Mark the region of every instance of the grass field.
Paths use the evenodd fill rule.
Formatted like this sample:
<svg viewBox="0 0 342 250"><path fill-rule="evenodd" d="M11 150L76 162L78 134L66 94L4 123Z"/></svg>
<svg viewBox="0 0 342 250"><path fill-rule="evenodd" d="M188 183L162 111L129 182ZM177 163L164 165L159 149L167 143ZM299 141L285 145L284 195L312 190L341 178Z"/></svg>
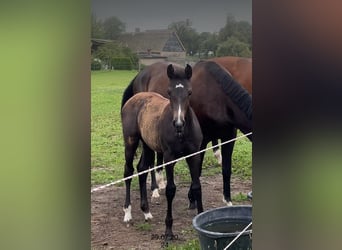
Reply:
<svg viewBox="0 0 342 250"><path fill-rule="evenodd" d="M121 99L124 90L137 73L137 71L93 71L91 74L91 185L102 184L123 178L124 160L124 151L121 122L120 113ZM252 156L252 145L245 137L235 143L233 155L233 174L245 178L251 178L252 172L251 162ZM204 161L202 175L212 175L221 173L221 169L213 155L212 150L206 153ZM175 169L175 174L185 181L190 180L190 176L185 161L177 162ZM137 178L133 178L133 188L137 186Z"/></svg>

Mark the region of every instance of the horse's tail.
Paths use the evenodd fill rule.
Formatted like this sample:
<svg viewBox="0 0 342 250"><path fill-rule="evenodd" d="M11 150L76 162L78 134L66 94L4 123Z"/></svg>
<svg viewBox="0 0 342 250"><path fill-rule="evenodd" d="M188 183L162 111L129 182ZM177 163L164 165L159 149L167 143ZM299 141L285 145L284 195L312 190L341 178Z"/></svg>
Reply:
<svg viewBox="0 0 342 250"><path fill-rule="evenodd" d="M136 78L136 76L130 83L125 90L122 97L121 105L121 109L128 100L129 99L134 95L133 89L133 85Z"/></svg>

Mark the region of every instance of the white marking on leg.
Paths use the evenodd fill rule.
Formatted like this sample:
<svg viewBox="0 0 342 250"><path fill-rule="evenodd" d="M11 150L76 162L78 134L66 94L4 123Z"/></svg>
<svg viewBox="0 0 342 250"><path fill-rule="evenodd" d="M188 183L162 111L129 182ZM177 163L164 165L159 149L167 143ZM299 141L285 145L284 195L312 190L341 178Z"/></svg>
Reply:
<svg viewBox="0 0 342 250"><path fill-rule="evenodd" d="M223 196L223 202L228 206L233 206L232 202L231 201L227 202L225 198Z"/></svg>
<svg viewBox="0 0 342 250"><path fill-rule="evenodd" d="M214 156L215 156L217 160L220 165L222 164L222 161L221 150L219 149L214 152Z"/></svg>
<svg viewBox="0 0 342 250"><path fill-rule="evenodd" d="M157 170L156 173L156 180L158 184L159 190L164 189L165 189L166 185L165 180L164 182L164 177L162 171L158 172Z"/></svg>
<svg viewBox="0 0 342 250"><path fill-rule="evenodd" d="M153 217L151 213L149 211L148 213L144 213L145 220L147 221L148 219L152 219Z"/></svg>
<svg viewBox="0 0 342 250"><path fill-rule="evenodd" d="M158 189L154 189L152 193L152 198L159 198L160 197Z"/></svg>
<svg viewBox="0 0 342 250"><path fill-rule="evenodd" d="M124 213L125 211L124 222L130 222L128 221L132 220L131 209L131 205L129 205L128 208L124 209L126 208L123 208Z"/></svg>

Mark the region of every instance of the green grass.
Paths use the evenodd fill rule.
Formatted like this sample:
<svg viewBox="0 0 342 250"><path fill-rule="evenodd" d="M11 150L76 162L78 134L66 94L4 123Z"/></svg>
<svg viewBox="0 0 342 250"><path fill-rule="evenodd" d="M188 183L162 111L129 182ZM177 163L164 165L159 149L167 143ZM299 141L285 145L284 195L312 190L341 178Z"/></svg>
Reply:
<svg viewBox="0 0 342 250"><path fill-rule="evenodd" d="M135 226L136 228L137 229L141 231L151 231L152 229L152 228L151 224L150 224L146 222L142 223L140 223Z"/></svg>
<svg viewBox="0 0 342 250"><path fill-rule="evenodd" d="M174 244L172 243L168 245L165 249L166 250L196 250L200 249L200 244L198 239L192 239L183 244L179 245Z"/></svg>
<svg viewBox="0 0 342 250"><path fill-rule="evenodd" d="M137 73L137 71L93 71L91 74L91 171L91 185L102 184L123 178L124 160L124 151L121 122L120 113L122 95L124 90ZM243 178L250 179L252 175L251 161L252 157L252 146L248 139L244 138L235 142L232 162L233 164L233 175ZM207 176L221 174L221 169L214 156L212 150L206 152L203 166L202 175ZM190 175L185 159L176 164L175 169L175 175L179 176L181 181L190 181ZM132 180L132 188L138 188L137 177Z"/></svg>

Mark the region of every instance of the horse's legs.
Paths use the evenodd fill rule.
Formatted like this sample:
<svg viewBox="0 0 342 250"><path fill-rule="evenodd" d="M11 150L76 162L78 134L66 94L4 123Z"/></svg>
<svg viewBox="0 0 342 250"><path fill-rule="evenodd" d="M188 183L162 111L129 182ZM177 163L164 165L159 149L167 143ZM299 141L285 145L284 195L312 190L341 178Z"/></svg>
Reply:
<svg viewBox="0 0 342 250"><path fill-rule="evenodd" d="M192 190L192 183L191 185L188 194L188 198L190 203L189 205L189 209L195 209L196 207L196 201L191 190ZM201 166L199 170L199 176L201 176L202 167L205 153L206 152L202 152L200 155L200 166ZM201 150L205 149L209 141L210 140L203 139L200 149Z"/></svg>
<svg viewBox="0 0 342 250"><path fill-rule="evenodd" d="M173 223L172 210L172 204L176 191L176 186L174 182L174 165L176 164L170 164L165 167L166 175L167 179L167 183L165 192L167 200L167 214L165 220L166 229L165 234L165 240L168 241L172 239L173 237L172 227ZM166 162L172 160L169 156L165 160Z"/></svg>
<svg viewBox="0 0 342 250"><path fill-rule="evenodd" d="M214 156L215 156L219 164L222 164L222 160L221 151L219 147L220 146L217 146L215 145L219 145L218 144L218 139L214 139L213 141L212 139L212 146L215 146L215 147L213 149Z"/></svg>
<svg viewBox="0 0 342 250"><path fill-rule="evenodd" d="M198 213L204 212L203 211L202 196L200 180L201 164L201 158L198 154L194 156L186 159L187 162L189 167L192 181L191 186L189 192L195 201L196 201Z"/></svg>
<svg viewBox="0 0 342 250"><path fill-rule="evenodd" d="M143 173L145 174L139 175L139 176L140 198L141 196L141 209L143 212L146 220L153 218L149 210L149 206L147 198L147 189L146 187L147 173ZM138 172L141 172L146 170L151 166L153 165L154 157L154 151L152 151L144 142L143 145L143 149L141 159L138 166Z"/></svg>
<svg viewBox="0 0 342 250"><path fill-rule="evenodd" d="M226 144L225 144L221 146L222 152L222 166L223 186L223 202L230 206L232 205L231 198L230 182L231 176L232 161L232 157L233 149L235 143L233 140L233 142ZM229 132L229 136L221 139L223 140L229 140L236 137L237 131L235 128L231 128Z"/></svg>
<svg viewBox="0 0 342 250"><path fill-rule="evenodd" d="M151 174L151 184L152 198L158 198L160 197L158 189L158 184L156 180L156 174L155 170L152 170L150 174ZM154 167L154 160L155 156L153 156L153 165L152 163L151 167Z"/></svg>
<svg viewBox="0 0 342 250"><path fill-rule="evenodd" d="M156 170L156 175L157 173L156 177L159 189L165 189L166 186L163 175L163 167L161 167ZM163 154L161 153L157 153L157 165L162 165L163 163Z"/></svg>
<svg viewBox="0 0 342 250"><path fill-rule="evenodd" d="M161 167L156 170L157 171L151 171L151 182L152 198L158 198L159 196L159 189L165 189L165 184L162 171L163 169L163 167ZM157 153L157 166L162 164L163 162L163 157L162 153Z"/></svg>
<svg viewBox="0 0 342 250"><path fill-rule="evenodd" d="M132 175L134 171L133 164L134 155L138 145L139 139L137 138L132 138L131 136L129 143L125 143L125 165L124 176L125 178ZM129 179L125 181L126 191L126 195L125 199L124 208L123 209L125 214L124 217L124 222L128 222L132 219L131 210L130 192L131 182L132 179Z"/></svg>

